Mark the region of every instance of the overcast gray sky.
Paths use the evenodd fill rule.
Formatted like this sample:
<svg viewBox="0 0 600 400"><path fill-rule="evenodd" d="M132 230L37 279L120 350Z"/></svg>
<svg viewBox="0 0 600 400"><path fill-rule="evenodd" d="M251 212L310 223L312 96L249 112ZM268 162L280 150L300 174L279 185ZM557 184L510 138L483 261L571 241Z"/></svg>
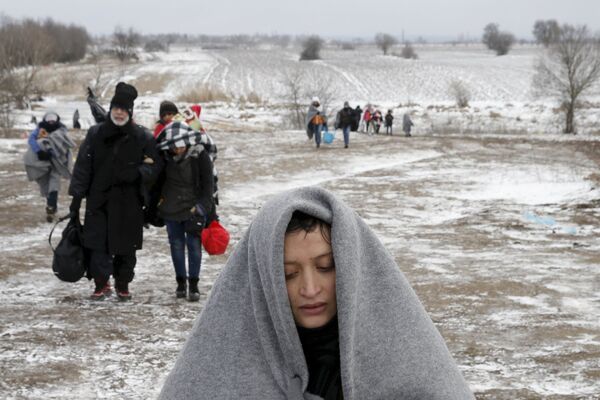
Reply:
<svg viewBox="0 0 600 400"><path fill-rule="evenodd" d="M507 30L519 37L531 37L532 24L538 19L555 19L562 23L586 24L595 32L600 30L600 0L414 0L410 1L398 0L337 0L321 1L309 0L295 1L273 0L105 0L99 1L77 0L0 0L0 12L14 18L32 17L36 19L50 17L60 22L84 25L91 34L110 34L117 24L125 28L132 27L142 33L165 33L172 32L196 34L275 33L304 34L317 34L330 37L370 37L379 31L399 35L404 31L407 37L446 38L455 38L459 35L479 37L485 25L490 22L499 23L501 30Z"/></svg>

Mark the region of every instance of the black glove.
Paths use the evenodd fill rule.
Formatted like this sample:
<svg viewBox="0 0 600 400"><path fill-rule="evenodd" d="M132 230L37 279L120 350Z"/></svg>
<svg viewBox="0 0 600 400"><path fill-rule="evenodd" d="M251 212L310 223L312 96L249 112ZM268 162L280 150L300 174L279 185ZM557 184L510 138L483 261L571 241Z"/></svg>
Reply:
<svg viewBox="0 0 600 400"><path fill-rule="evenodd" d="M73 197L72 201L69 207L69 212L70 210L71 217L79 216L79 210L81 205L82 199L81 197Z"/></svg>
<svg viewBox="0 0 600 400"><path fill-rule="evenodd" d="M115 171L113 183L118 185L119 184L127 184L135 182L141 175L139 171L137 166L130 167L117 171Z"/></svg>
<svg viewBox="0 0 600 400"><path fill-rule="evenodd" d="M39 150L37 153L38 160L43 161L50 161L51 157L51 153L48 151L43 150Z"/></svg>
<svg viewBox="0 0 600 400"><path fill-rule="evenodd" d="M205 215L198 213L193 213L189 219L185 221L184 225L184 229L186 233L192 234L199 235L204 228L206 220Z"/></svg>

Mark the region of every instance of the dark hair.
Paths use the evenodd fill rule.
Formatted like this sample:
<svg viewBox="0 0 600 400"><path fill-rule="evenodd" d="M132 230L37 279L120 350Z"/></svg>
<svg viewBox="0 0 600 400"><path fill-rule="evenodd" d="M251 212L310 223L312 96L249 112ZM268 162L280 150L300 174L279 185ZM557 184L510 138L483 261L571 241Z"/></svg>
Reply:
<svg viewBox="0 0 600 400"><path fill-rule="evenodd" d="M313 231L318 227L320 230L323 239L325 239L327 243L331 244L330 228L331 228L330 224L320 219L305 213L297 210L293 212L293 213L289 223L286 229L286 234L300 231L304 231L306 235L307 234Z"/></svg>

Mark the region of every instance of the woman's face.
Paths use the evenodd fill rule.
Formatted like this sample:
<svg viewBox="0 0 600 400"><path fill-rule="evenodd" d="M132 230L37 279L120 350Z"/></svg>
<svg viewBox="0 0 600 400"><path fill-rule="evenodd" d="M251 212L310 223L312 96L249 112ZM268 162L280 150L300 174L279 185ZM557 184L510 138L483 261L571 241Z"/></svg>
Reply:
<svg viewBox="0 0 600 400"><path fill-rule="evenodd" d="M177 147L171 150L174 155L180 155L185 154L185 153L187 149L186 147Z"/></svg>
<svg viewBox="0 0 600 400"><path fill-rule="evenodd" d="M331 320L337 313L335 282L336 273L331 245L324 239L320 227L308 233L302 230L286 234L284 242L284 262L285 276L288 295L294 319L297 325L306 328L315 328L323 326Z"/></svg>

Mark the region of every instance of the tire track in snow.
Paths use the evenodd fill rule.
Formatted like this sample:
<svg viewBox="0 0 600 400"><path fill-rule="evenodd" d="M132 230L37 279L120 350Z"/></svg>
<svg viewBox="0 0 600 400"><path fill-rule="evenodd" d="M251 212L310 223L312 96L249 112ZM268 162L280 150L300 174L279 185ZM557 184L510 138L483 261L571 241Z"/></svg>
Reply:
<svg viewBox="0 0 600 400"><path fill-rule="evenodd" d="M216 64L210 71L204 79L202 84L208 84L212 77L217 74L216 72L218 68L224 65L224 69L221 76L220 80L220 84L224 92L227 88L226 83L226 78L229 72L230 67L231 63L226 57L212 53L211 56L217 60Z"/></svg>
<svg viewBox="0 0 600 400"><path fill-rule="evenodd" d="M344 171L339 171L329 170L329 174L324 172L317 178L315 178L315 171L302 172L295 174L287 173L285 177L257 179L251 183L244 183L230 186L227 191L223 196L229 203L234 204L273 195L282 191L308 185L317 185L329 182L343 180L369 172L384 169L390 169L403 165L440 157L446 154L432 150L418 153L408 157L400 159L374 160L366 160L364 156L351 157L345 161L351 161L350 166L345 165Z"/></svg>
<svg viewBox="0 0 600 400"><path fill-rule="evenodd" d="M219 57L214 54L210 54L215 60L215 62L206 75L202 81L203 86L204 85L208 84L208 83L215 71L220 65L220 61Z"/></svg>
<svg viewBox="0 0 600 400"><path fill-rule="evenodd" d="M321 64L331 69L339 74L348 82L356 88L365 98L369 98L369 91L365 85L355 76L352 73L345 71L339 67L325 63Z"/></svg>

